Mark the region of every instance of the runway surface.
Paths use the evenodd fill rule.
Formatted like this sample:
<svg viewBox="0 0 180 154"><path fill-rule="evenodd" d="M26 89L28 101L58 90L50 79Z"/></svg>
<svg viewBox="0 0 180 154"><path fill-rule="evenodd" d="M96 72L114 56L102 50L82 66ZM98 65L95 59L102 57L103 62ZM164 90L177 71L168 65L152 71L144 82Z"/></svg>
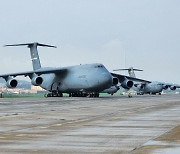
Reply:
<svg viewBox="0 0 180 154"><path fill-rule="evenodd" d="M0 153L131 153L135 154L146 153L180 153L180 95L174 95L150 96L136 96L132 98L125 97L127 96L95 98L69 98L67 97L61 98L0 98Z"/></svg>

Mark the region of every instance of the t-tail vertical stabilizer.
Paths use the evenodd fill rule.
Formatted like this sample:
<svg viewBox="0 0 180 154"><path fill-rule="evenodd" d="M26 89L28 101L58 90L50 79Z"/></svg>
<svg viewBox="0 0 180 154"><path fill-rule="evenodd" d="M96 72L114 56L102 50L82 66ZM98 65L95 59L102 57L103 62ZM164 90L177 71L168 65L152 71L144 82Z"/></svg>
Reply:
<svg viewBox="0 0 180 154"><path fill-rule="evenodd" d="M127 69L117 69L112 71L126 71L127 70L130 77L136 78L136 76L134 72L135 71L144 71L139 69L133 69L135 68L131 67Z"/></svg>
<svg viewBox="0 0 180 154"><path fill-rule="evenodd" d="M46 45L47 44L42 44L35 42L33 43L18 44L6 45L4 46L28 46L29 49L30 47L31 58L32 60L33 70L36 70L41 68L41 65L38 53L37 46L50 47L56 48L56 46Z"/></svg>

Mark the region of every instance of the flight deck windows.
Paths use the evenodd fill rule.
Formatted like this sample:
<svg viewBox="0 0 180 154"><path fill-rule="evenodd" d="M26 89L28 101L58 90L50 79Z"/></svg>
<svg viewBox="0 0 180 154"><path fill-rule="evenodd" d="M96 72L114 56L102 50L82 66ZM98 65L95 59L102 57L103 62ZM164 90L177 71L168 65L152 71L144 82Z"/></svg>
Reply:
<svg viewBox="0 0 180 154"><path fill-rule="evenodd" d="M96 68L104 68L103 65L98 65L96 66L94 67Z"/></svg>

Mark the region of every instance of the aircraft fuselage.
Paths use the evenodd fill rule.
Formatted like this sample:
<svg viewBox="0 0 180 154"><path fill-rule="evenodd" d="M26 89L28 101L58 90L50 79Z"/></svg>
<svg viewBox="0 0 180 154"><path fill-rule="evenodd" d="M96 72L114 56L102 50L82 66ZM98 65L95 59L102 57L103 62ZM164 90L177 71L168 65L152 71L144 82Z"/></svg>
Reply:
<svg viewBox="0 0 180 154"><path fill-rule="evenodd" d="M144 93L152 93L153 94L162 92L163 88L163 85L156 84L150 83L151 84L146 84L146 86L144 88Z"/></svg>
<svg viewBox="0 0 180 154"><path fill-rule="evenodd" d="M62 93L81 92L99 92L112 86L112 76L106 68L101 64L84 64L86 65L81 65L66 67L67 71L67 73L62 76L61 74L49 73L51 74L44 74L40 76L43 78L43 82L41 86L43 88L49 91L58 91Z"/></svg>
<svg viewBox="0 0 180 154"><path fill-rule="evenodd" d="M163 85L162 84L158 84L153 82L151 83L145 84L142 89L137 87L133 87L134 90L138 91L138 93L147 94L152 94L161 93L163 89Z"/></svg>

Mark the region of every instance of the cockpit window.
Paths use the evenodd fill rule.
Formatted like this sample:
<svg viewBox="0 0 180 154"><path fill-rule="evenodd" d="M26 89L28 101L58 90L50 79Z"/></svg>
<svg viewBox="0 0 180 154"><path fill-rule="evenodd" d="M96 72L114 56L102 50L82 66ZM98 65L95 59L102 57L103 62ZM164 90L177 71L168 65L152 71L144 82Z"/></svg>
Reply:
<svg viewBox="0 0 180 154"><path fill-rule="evenodd" d="M103 65L96 65L95 68L103 68Z"/></svg>

